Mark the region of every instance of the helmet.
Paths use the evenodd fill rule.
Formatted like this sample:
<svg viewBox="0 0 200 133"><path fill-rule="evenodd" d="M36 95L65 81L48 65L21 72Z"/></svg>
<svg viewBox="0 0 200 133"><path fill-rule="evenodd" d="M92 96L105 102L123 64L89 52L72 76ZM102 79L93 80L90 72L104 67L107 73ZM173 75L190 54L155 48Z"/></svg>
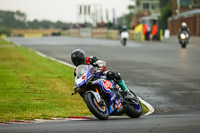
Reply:
<svg viewBox="0 0 200 133"><path fill-rule="evenodd" d="M181 25L183 27L187 27L187 24L184 22L182 22Z"/></svg>
<svg viewBox="0 0 200 133"><path fill-rule="evenodd" d="M86 62L85 52L83 50L79 49L76 49L72 51L71 54L71 59L74 65L77 66L83 64L87 63Z"/></svg>
<svg viewBox="0 0 200 133"><path fill-rule="evenodd" d="M123 30L127 30L127 26L125 25L123 25L122 28Z"/></svg>

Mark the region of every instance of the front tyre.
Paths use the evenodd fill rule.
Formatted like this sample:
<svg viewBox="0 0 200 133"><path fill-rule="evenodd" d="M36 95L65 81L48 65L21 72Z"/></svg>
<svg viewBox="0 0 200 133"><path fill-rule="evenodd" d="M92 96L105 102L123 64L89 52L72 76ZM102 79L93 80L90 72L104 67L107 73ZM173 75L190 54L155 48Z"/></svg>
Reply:
<svg viewBox="0 0 200 133"><path fill-rule="evenodd" d="M127 39L125 37L123 40L123 46L125 46L127 42Z"/></svg>
<svg viewBox="0 0 200 133"><path fill-rule="evenodd" d="M186 42L185 42L181 44L182 49L183 48L186 48Z"/></svg>
<svg viewBox="0 0 200 133"><path fill-rule="evenodd" d="M92 93L86 93L84 99L85 102L90 111L95 116L99 119L102 120L107 120L109 116L109 111L107 107L108 106L103 106L99 105L96 99Z"/></svg>

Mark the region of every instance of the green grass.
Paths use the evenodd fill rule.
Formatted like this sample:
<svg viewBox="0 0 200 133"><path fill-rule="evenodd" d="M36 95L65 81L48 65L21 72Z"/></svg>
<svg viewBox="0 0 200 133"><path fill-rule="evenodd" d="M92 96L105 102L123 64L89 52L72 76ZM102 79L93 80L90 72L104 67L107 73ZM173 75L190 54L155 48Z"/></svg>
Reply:
<svg viewBox="0 0 200 133"><path fill-rule="evenodd" d="M0 36L0 45L3 44L12 44L12 42L6 41L4 38L3 40Z"/></svg>
<svg viewBox="0 0 200 133"><path fill-rule="evenodd" d="M57 63L48 59L43 58L35 54L35 52L27 50L26 48L20 47L13 45L10 47L3 47L2 48L0 44L0 121L9 121L13 119L19 120L24 119L28 119L43 118L48 119L54 117L65 117L69 116L78 115L84 116L90 114L85 104L79 95L71 96L73 89L74 80L73 73L73 68L68 67L64 65Z"/></svg>
<svg viewBox="0 0 200 133"><path fill-rule="evenodd" d="M143 111L142 114L147 114L145 113L149 112L149 110L142 102L141 105L142 103L142 107Z"/></svg>
<svg viewBox="0 0 200 133"><path fill-rule="evenodd" d="M71 96L71 94L73 91L74 80L73 73L73 68L64 65L39 56L35 52L31 51L26 48L7 43L0 38L0 101L0 121L23 120L44 119L48 119L56 117L80 116L92 115L91 114L82 99L79 95ZM145 106L142 107L145 109Z"/></svg>

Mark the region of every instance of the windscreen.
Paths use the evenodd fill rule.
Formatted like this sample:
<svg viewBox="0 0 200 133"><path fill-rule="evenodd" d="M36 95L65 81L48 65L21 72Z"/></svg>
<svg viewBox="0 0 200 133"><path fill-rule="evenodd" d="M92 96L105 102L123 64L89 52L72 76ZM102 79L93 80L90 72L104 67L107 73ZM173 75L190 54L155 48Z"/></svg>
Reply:
<svg viewBox="0 0 200 133"><path fill-rule="evenodd" d="M79 78L85 74L88 68L88 65L79 65L76 69L76 74L77 78Z"/></svg>

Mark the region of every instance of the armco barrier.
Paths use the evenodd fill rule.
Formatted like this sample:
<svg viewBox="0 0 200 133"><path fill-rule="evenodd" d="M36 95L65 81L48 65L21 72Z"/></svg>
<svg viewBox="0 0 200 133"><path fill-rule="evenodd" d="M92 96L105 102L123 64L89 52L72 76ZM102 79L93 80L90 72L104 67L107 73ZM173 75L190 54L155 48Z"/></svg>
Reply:
<svg viewBox="0 0 200 133"><path fill-rule="evenodd" d="M61 29L14 29L16 30L12 30L11 35L12 36L29 36L27 37L35 36L39 35L39 34L43 36L50 36L54 33L60 33L61 31Z"/></svg>
<svg viewBox="0 0 200 133"><path fill-rule="evenodd" d="M77 29L70 29L69 32L69 36L75 37L79 37L79 30Z"/></svg>
<svg viewBox="0 0 200 133"><path fill-rule="evenodd" d="M25 32L24 37L28 38L29 37L43 37L43 34L39 33L26 33Z"/></svg>
<svg viewBox="0 0 200 133"><path fill-rule="evenodd" d="M115 39L119 39L119 31L117 30L109 30L105 28L82 28L78 29L71 29L67 30L55 29L26 29L12 30L12 36L16 36L31 37L37 37L48 36L52 36L53 34L60 33L56 35L60 35L64 36L81 37L85 37L102 38ZM137 32L137 33L132 30L129 30L129 40L144 41L144 35L141 33L143 32ZM163 39L163 32L161 29L158 35L161 42ZM2 35L1 37L3 37Z"/></svg>
<svg viewBox="0 0 200 133"><path fill-rule="evenodd" d="M92 29L92 37L97 38L107 38L107 34L108 30L104 28L99 28L101 29Z"/></svg>
<svg viewBox="0 0 200 133"><path fill-rule="evenodd" d="M133 40L140 41L144 41L144 34L143 36L142 32L138 32L138 33L133 32Z"/></svg>
<svg viewBox="0 0 200 133"><path fill-rule="evenodd" d="M129 30L129 39L132 40L133 40L134 32L134 30Z"/></svg>
<svg viewBox="0 0 200 133"><path fill-rule="evenodd" d="M80 37L92 37L92 29L90 28L80 28L79 33Z"/></svg>
<svg viewBox="0 0 200 133"><path fill-rule="evenodd" d="M108 30L107 33L107 38L110 39L119 39L119 31L117 30Z"/></svg>
<svg viewBox="0 0 200 133"><path fill-rule="evenodd" d="M109 30L105 28L92 29L90 28L81 28L79 29L72 29L68 30L68 35L74 37L85 37L102 38L115 39L119 39L119 31L117 30ZM133 30L129 30L129 40L144 41L144 34L143 36L142 32L135 33Z"/></svg>
<svg viewBox="0 0 200 133"><path fill-rule="evenodd" d="M61 36L69 36L69 30L62 30L61 32Z"/></svg>

